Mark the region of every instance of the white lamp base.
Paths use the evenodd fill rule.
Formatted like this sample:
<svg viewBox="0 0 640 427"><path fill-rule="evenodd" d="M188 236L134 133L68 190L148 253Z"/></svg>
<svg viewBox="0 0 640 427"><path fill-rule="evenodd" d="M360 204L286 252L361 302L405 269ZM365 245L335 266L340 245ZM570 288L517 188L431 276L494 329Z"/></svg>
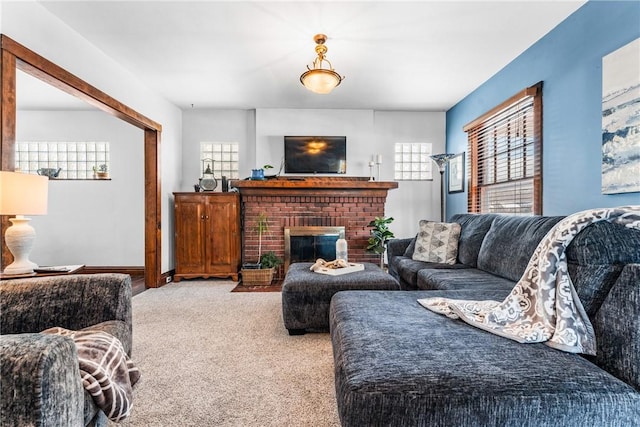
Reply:
<svg viewBox="0 0 640 427"><path fill-rule="evenodd" d="M29 224L30 218L26 218L20 215L10 219L12 225L5 231L5 241L7 246L14 258L14 262L5 268L3 275L12 275L29 274L34 272L34 268L38 268L38 265L30 261L29 257L36 235L34 228Z"/></svg>

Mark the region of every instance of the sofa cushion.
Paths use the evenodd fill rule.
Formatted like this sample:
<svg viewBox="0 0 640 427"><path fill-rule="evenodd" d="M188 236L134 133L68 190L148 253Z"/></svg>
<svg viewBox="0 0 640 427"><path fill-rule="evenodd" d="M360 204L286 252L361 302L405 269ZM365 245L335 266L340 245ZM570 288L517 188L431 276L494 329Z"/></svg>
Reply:
<svg viewBox="0 0 640 427"><path fill-rule="evenodd" d="M461 231L458 246L458 261L463 264L473 267L477 267L477 260L479 251L485 236L490 228L493 221L499 215L493 214L457 214L452 216L451 222L458 222L461 226Z"/></svg>
<svg viewBox="0 0 640 427"><path fill-rule="evenodd" d="M369 425L389 426L412 425L508 425L529 426L636 425L640 415L640 393L579 355L558 351L541 344L521 344L431 312L418 305L416 299L431 296L475 299L488 298L497 299L501 291L448 291L342 292L334 296L331 307L331 336L333 347L338 409L342 427Z"/></svg>
<svg viewBox="0 0 640 427"><path fill-rule="evenodd" d="M589 318L593 321L593 317L597 312L626 263L640 263L640 230L629 228L606 221L602 221L590 225L580 232L567 247L566 254L569 272L575 289Z"/></svg>
<svg viewBox="0 0 640 427"><path fill-rule="evenodd" d="M640 262L640 230L627 227L606 221L602 221L592 224L587 227L574 238L567 248L566 255L568 264L590 265L599 264L603 265L636 263Z"/></svg>
<svg viewBox="0 0 640 427"><path fill-rule="evenodd" d="M406 290L416 290L417 276L418 272L424 269L433 270L431 269L439 270L443 269L447 270L456 269L468 269L472 268L463 264L451 264L433 263L420 261L416 261L411 258L405 257L395 257L394 261L399 273L399 275L403 282L413 285Z"/></svg>
<svg viewBox="0 0 640 427"><path fill-rule="evenodd" d="M431 221L421 220L419 223L420 230L417 237L413 257L414 260L420 261L451 264L455 264L457 259L458 241L460 234L460 225L457 223L440 223Z"/></svg>
<svg viewBox="0 0 640 427"><path fill-rule="evenodd" d="M489 273L482 270L471 268L465 269L450 269L446 270L438 269L423 269L417 272L417 288L421 290L461 290L465 289L474 290L504 290L505 292L500 301L504 299L515 286L515 282Z"/></svg>
<svg viewBox="0 0 640 427"><path fill-rule="evenodd" d="M404 256L407 257L412 258L415 250L416 241L418 236L417 234L413 239L412 238L404 253Z"/></svg>
<svg viewBox="0 0 640 427"><path fill-rule="evenodd" d="M625 266L619 278L604 301L596 316L592 321L598 345L595 363L640 390L640 264L630 264Z"/></svg>
<svg viewBox="0 0 640 427"><path fill-rule="evenodd" d="M480 269L517 282L524 272L529 261L538 244L551 228L564 217L553 217L531 216L526 217L510 216L498 216L493 221L490 228L485 237L479 251L477 264Z"/></svg>

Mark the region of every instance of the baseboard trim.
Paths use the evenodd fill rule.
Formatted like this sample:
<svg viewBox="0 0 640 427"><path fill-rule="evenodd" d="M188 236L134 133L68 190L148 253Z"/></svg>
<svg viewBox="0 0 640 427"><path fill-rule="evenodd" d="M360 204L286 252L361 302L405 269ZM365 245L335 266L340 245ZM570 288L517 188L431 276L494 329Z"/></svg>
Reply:
<svg viewBox="0 0 640 427"><path fill-rule="evenodd" d="M81 273L88 274L111 273L117 273L128 274L132 276L144 276L145 272L144 266L85 266L81 271Z"/></svg>
<svg viewBox="0 0 640 427"><path fill-rule="evenodd" d="M86 266L78 273L86 274L115 273L128 274L133 277L144 277L145 273L145 268L141 266ZM159 287L172 282L175 274L175 268L166 272L161 275ZM157 286L149 286L153 288Z"/></svg>

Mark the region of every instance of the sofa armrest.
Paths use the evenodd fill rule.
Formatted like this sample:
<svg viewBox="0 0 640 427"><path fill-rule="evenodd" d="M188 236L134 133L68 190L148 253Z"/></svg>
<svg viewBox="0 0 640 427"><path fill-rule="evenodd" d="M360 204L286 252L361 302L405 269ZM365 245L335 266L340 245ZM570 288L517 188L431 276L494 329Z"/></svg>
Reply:
<svg viewBox="0 0 640 427"><path fill-rule="evenodd" d="M387 252L388 260L395 256L402 256L413 239L414 238L405 238L401 239L392 239L387 242Z"/></svg>
<svg viewBox="0 0 640 427"><path fill-rule="evenodd" d="M640 391L640 285L640 264L627 264L623 270L598 311L592 321L598 347L595 363L607 371Z"/></svg>
<svg viewBox="0 0 640 427"><path fill-rule="evenodd" d="M84 392L79 371L76 347L72 339L68 337L40 334L0 335L0 370L2 389L0 408L0 417L3 425L84 426Z"/></svg>
<svg viewBox="0 0 640 427"><path fill-rule="evenodd" d="M87 274L83 275L67 275L0 281L0 334L34 333L57 326L73 330L77 330L106 321L117 320L125 322L130 330L132 325L131 288L131 279L129 275L121 274Z"/></svg>

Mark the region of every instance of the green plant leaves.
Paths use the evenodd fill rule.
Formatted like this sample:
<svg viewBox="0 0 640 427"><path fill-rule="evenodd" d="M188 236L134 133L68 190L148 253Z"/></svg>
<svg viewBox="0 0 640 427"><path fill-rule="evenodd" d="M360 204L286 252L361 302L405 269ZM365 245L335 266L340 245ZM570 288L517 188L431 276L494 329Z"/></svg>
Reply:
<svg viewBox="0 0 640 427"><path fill-rule="evenodd" d="M388 225L394 221L393 217L386 218L382 217L376 217L367 225L374 228L371 231L371 236L368 240L368 245L366 251L378 254L383 254L386 249L386 244L388 240L395 237L392 231L389 230Z"/></svg>

